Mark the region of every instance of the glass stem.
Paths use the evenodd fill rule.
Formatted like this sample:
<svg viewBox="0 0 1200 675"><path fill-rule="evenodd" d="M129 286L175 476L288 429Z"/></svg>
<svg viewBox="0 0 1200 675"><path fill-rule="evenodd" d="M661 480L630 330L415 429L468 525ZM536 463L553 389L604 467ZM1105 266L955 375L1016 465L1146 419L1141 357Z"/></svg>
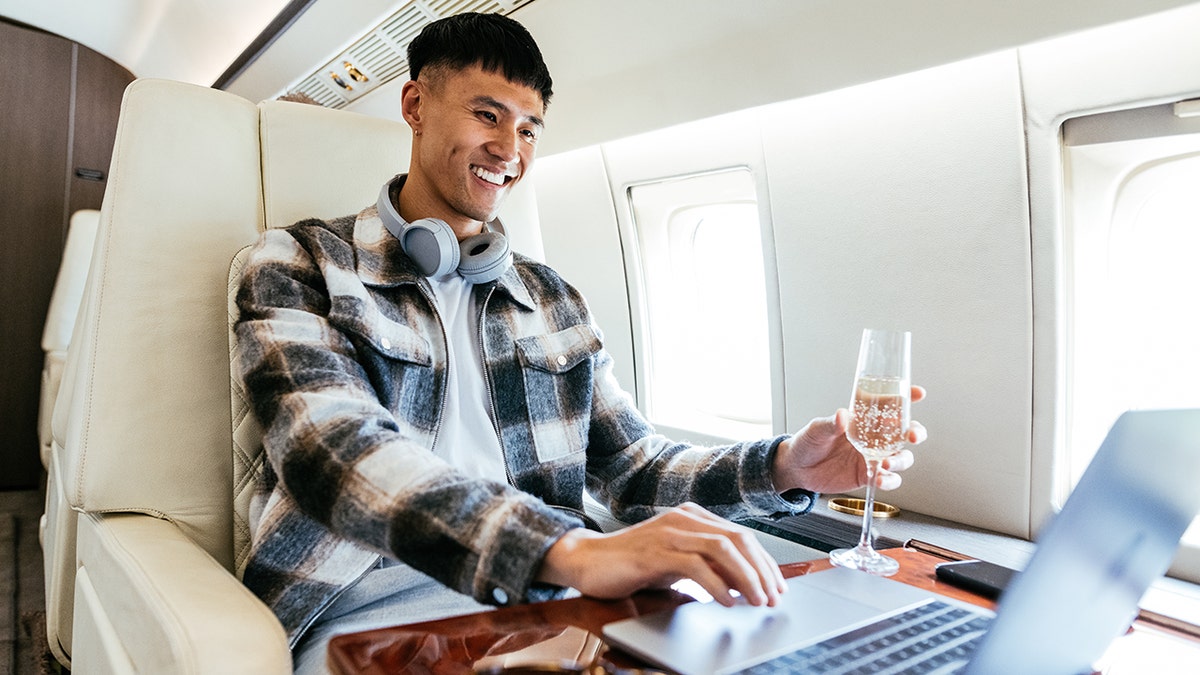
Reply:
<svg viewBox="0 0 1200 675"><path fill-rule="evenodd" d="M859 545L860 550L867 551L873 551L872 533L874 504L876 487L876 481L880 466L880 460L867 460L867 481L864 508L863 525Z"/></svg>

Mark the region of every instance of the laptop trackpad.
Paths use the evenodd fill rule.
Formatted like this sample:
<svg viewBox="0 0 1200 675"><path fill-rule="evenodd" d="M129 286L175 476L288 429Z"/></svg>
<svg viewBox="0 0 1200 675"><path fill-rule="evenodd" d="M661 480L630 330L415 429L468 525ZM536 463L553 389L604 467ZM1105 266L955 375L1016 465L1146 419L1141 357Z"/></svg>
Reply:
<svg viewBox="0 0 1200 675"><path fill-rule="evenodd" d="M779 605L773 608L757 607L741 604L728 608L715 603L689 603L672 610L615 622L604 626L603 633L608 642L646 660L685 674L711 673L750 665L770 657L786 653L853 626L877 620L881 614L915 605L929 598L928 593L904 584L845 569L836 569L793 578Z"/></svg>

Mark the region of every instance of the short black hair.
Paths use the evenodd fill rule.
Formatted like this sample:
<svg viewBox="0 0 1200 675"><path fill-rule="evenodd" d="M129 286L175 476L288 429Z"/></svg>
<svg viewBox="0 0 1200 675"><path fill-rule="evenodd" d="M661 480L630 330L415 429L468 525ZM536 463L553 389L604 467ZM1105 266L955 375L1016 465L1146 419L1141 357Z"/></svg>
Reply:
<svg viewBox="0 0 1200 675"><path fill-rule="evenodd" d="M480 13L463 13L437 20L427 25L408 47L408 59L411 79L416 80L423 69L441 67L463 69L477 65L486 71L500 73L511 82L527 86L539 92L544 106L548 106L552 93L552 79L538 47L530 33L518 22L503 15Z"/></svg>

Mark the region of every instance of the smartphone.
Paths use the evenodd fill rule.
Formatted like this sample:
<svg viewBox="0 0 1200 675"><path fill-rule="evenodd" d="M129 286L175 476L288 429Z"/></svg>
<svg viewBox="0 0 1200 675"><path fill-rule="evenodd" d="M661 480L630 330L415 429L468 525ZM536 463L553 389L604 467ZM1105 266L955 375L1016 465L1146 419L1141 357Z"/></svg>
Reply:
<svg viewBox="0 0 1200 675"><path fill-rule="evenodd" d="M935 569L937 578L947 583L992 599L998 598L1011 579L1017 574L1016 570L993 563L979 560L965 560L938 564Z"/></svg>

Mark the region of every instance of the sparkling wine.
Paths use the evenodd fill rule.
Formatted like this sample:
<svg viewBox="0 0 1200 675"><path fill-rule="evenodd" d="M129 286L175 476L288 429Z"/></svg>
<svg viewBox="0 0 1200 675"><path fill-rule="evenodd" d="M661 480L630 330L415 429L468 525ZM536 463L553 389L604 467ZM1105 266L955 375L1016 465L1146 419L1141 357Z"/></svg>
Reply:
<svg viewBox="0 0 1200 675"><path fill-rule="evenodd" d="M900 451L903 446L909 423L911 355L911 333L904 331L865 329L862 334L850 408L851 413L847 431L848 439L867 460L866 492L862 527L858 545L851 548L835 549L828 554L833 564L888 577L899 570L899 562L875 550L872 543L873 527L874 496L882 460Z"/></svg>
<svg viewBox="0 0 1200 675"><path fill-rule="evenodd" d="M908 394L909 383L901 378L860 377L857 381L851 406L851 418L847 435L852 444L869 460L881 460L894 454L902 448L909 423L910 398Z"/></svg>

